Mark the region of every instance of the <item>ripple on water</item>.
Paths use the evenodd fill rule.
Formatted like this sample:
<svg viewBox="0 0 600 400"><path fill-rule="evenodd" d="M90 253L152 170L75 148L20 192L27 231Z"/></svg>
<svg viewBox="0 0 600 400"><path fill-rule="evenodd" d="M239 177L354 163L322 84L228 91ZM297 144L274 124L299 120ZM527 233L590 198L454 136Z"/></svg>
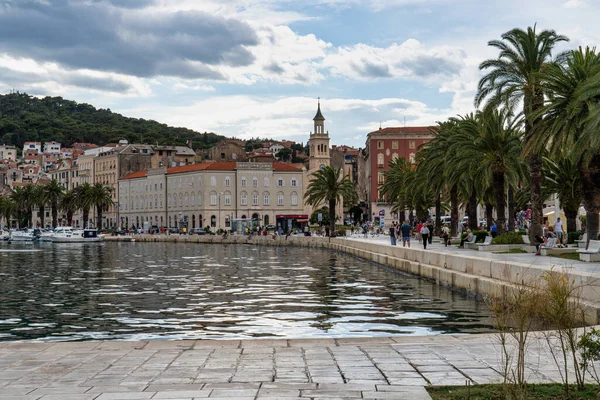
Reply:
<svg viewBox="0 0 600 400"><path fill-rule="evenodd" d="M487 307L441 287L369 262L321 249L284 248L157 243L137 243L133 245L107 243L100 246L45 246L43 252L35 245L16 252L1 243L0 292L7 300L1 304L0 340L68 341L73 340L143 340L147 339L276 337L309 338L487 332L492 330Z"/></svg>

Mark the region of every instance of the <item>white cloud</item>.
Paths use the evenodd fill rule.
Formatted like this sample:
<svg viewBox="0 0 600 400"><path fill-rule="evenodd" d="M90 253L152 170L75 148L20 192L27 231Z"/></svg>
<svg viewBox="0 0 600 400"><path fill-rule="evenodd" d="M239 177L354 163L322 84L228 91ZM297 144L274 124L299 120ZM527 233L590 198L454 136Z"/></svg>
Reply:
<svg viewBox="0 0 600 400"><path fill-rule="evenodd" d="M446 80L450 77L458 75L464 66L465 52L457 47L442 46L428 47L422 45L417 39L409 39L399 45L395 43L385 48L375 47L360 43L350 47L341 47L324 58L323 66L329 69L332 74L360 80L367 80L385 78L395 78L412 79L430 82Z"/></svg>

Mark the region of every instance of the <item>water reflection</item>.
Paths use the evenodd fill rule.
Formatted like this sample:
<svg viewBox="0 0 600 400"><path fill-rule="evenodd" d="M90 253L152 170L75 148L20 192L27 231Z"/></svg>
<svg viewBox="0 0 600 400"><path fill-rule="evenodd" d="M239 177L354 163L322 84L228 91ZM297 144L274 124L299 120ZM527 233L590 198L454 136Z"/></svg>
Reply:
<svg viewBox="0 0 600 400"><path fill-rule="evenodd" d="M491 330L487 306L439 286L344 254L315 249L258 247L251 245L210 245L155 243L127 243L10 245L2 243L0 247L0 340L33 340L140 339L286 337L295 338L342 337L487 332Z"/></svg>

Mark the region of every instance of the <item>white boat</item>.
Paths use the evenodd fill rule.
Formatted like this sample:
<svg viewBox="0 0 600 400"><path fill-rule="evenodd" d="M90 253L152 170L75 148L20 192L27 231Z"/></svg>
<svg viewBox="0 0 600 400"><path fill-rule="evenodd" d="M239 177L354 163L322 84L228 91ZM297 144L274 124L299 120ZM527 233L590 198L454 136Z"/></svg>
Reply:
<svg viewBox="0 0 600 400"><path fill-rule="evenodd" d="M51 242L54 235L54 231L51 229L45 229L43 230L42 230L39 237L39 241L42 242Z"/></svg>
<svg viewBox="0 0 600 400"><path fill-rule="evenodd" d="M52 243L75 243L98 242L102 240L98 235L97 229L75 229L68 227L56 228L54 235L51 237Z"/></svg>
<svg viewBox="0 0 600 400"><path fill-rule="evenodd" d="M9 240L10 236L10 232L5 230L0 229L0 241L5 241Z"/></svg>
<svg viewBox="0 0 600 400"><path fill-rule="evenodd" d="M34 241L38 239L39 237L39 231L37 231L33 229L18 229L16 230L12 230L10 233L9 241Z"/></svg>

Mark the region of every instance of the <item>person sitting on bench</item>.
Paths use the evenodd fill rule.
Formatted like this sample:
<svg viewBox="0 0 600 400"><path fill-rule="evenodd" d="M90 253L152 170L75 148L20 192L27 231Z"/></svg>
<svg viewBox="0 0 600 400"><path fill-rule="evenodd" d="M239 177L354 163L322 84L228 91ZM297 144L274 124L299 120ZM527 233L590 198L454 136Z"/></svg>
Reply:
<svg viewBox="0 0 600 400"><path fill-rule="evenodd" d="M460 246L458 247L462 248L464 247L464 243L467 242L471 242L473 238L473 234L469 228L467 231L467 236L462 239L461 238Z"/></svg>

